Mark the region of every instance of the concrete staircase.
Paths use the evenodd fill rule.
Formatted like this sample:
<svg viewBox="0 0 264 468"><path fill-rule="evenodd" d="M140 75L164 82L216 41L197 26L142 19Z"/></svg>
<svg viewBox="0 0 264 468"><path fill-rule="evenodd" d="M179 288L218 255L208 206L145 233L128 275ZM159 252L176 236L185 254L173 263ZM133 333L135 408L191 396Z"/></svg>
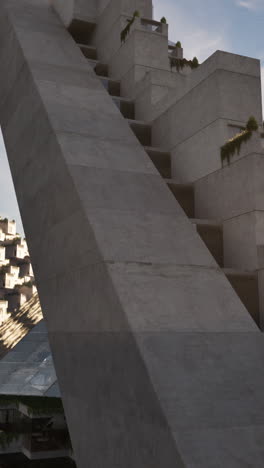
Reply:
<svg viewBox="0 0 264 468"><path fill-rule="evenodd" d="M258 326L259 324L259 307L258 278L256 273L251 271L242 271L225 268L224 259L223 230L222 224L217 220L197 219L195 215L195 199L194 188L192 184L179 184L174 181L171 174L171 153L165 149L152 146L152 127L150 123L134 119L135 109L134 101L120 96L121 87L120 81L110 79L108 71L108 66L97 61L97 52L96 47L88 45L78 44L82 52L109 93L122 114L162 177L166 180L167 185L190 220L196 227L198 233L212 255L218 264L223 270L227 278L252 317Z"/></svg>
<svg viewBox="0 0 264 468"><path fill-rule="evenodd" d="M9 351L15 347L29 332L36 325L43 319L43 317L38 295L39 294L35 293L30 300L25 303L17 312L13 313L11 317L0 327L0 359Z"/></svg>

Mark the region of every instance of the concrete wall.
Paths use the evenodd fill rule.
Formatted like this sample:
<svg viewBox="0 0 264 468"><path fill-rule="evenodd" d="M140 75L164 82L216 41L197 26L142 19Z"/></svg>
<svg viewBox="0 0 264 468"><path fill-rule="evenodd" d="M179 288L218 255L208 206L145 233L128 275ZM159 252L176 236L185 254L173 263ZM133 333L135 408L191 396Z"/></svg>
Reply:
<svg viewBox="0 0 264 468"><path fill-rule="evenodd" d="M121 12L126 15L131 15L135 10L139 10L142 14L148 18L152 17L152 0L88 0L49 0L51 4L57 12L67 28L75 18L82 18L82 20L95 18L103 12L105 8L111 4L111 8L113 7L119 14Z"/></svg>
<svg viewBox="0 0 264 468"><path fill-rule="evenodd" d="M179 182L192 182L216 170L221 168L220 147L225 143L229 136L228 129L228 123L236 123L245 125L250 115L254 115L260 124L262 120L261 95L260 78L260 61L219 51L193 72L193 79L190 83L191 89L173 104L167 111L154 121L153 130L153 136L154 144L164 146L164 141L172 153L173 177Z"/></svg>
<svg viewBox="0 0 264 468"><path fill-rule="evenodd" d="M67 28L71 24L73 20L81 18L85 21L86 20L95 20L98 13L98 9L97 0L49 0L51 4Z"/></svg>
<svg viewBox="0 0 264 468"><path fill-rule="evenodd" d="M233 267L248 270L255 270L261 268L261 260L258 253L259 247L264 244L264 232L263 217L264 207L263 203L264 195L264 189L262 180L263 166L263 153L259 148L259 152L250 152L246 155L246 148L242 149L240 157L234 159L230 165L207 176L195 182L196 216L203 218L215 218L224 220L224 231L225 265L228 267ZM255 137L257 143L257 134Z"/></svg>
<svg viewBox="0 0 264 468"><path fill-rule="evenodd" d="M174 180L179 183L194 182L195 190L195 214L197 218L222 220L224 231L224 267L236 268L244 270L259 270L262 262L259 252L264 244L263 202L264 190L261 181L263 152L260 133L255 132L249 142L242 145L240 153L233 156L230 167L226 161L223 169L220 154L221 146L244 127L250 115L255 116L262 128L261 88L260 83L260 61L218 51L182 82L176 91L170 91L165 99L160 101L160 107L168 105L169 98L176 94L174 100L165 112L154 121L153 130L153 140L155 145L166 146L172 153L172 171Z"/></svg>
<svg viewBox="0 0 264 468"><path fill-rule="evenodd" d="M181 98L189 89L189 77L182 73L178 73L166 70L154 69L148 69L141 81L136 84L135 89L135 100L136 118L140 120L151 121L155 120L171 107L172 103Z"/></svg>
<svg viewBox="0 0 264 468"><path fill-rule="evenodd" d="M106 7L110 1L111 0L98 0L97 5L98 3L98 13L101 14Z"/></svg>
<svg viewBox="0 0 264 468"><path fill-rule="evenodd" d="M111 0L101 14L95 34L94 38L100 59L104 62L109 63L113 56L121 47L121 43L120 36L121 32L127 23L127 19L130 19L135 11L139 11L141 17L152 18L152 0Z"/></svg>
<svg viewBox="0 0 264 468"><path fill-rule="evenodd" d="M123 43L112 57L109 63L109 69L112 77L121 80L121 89L124 96L134 97L136 83L140 82L144 77L147 72L153 69L162 70L169 70L168 47L168 26L162 24L160 32L152 32L147 30L145 26L141 24L141 19L137 17L124 44ZM119 40L120 43L120 35Z"/></svg>

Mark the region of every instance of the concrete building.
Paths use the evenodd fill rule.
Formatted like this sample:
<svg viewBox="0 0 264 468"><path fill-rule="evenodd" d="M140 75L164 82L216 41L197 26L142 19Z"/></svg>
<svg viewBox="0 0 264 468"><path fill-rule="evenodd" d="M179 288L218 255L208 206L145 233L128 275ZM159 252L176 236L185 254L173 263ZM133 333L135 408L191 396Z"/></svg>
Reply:
<svg viewBox="0 0 264 468"><path fill-rule="evenodd" d="M7 218L4 219L0 217L0 294L7 304L6 313L4 312L5 308L3 304L0 322L2 325L7 320L11 313L18 309L36 293L36 287L34 283L34 276L27 245L26 240L21 238L16 231L16 222L8 220Z"/></svg>
<svg viewBox="0 0 264 468"><path fill-rule="evenodd" d="M152 18L152 0L2 0L0 7L0 62L6 71L0 75L0 120L31 257L77 466L86 467L171 468L264 467L264 403L263 280L264 225L263 218L264 186L262 179L263 149L260 68L259 60L218 51L199 66L196 61L184 61L184 51L168 42L168 25ZM242 139L240 152L221 158L221 149L227 142L231 148ZM260 128L253 131L246 129L250 115L254 117ZM11 260L14 254L11 248L8 256Z"/></svg>
<svg viewBox="0 0 264 468"><path fill-rule="evenodd" d="M14 307L16 313L9 315L0 328L0 464L11 466L34 467L33 460L39 463L38 468L46 461L45 467L53 466L57 461L58 467L67 466L75 467L73 460L73 454L66 422L61 401L60 392L49 345L48 336L37 294L18 307ZM2 308L7 309L8 301L0 301L0 321ZM14 301L21 297L14 294Z"/></svg>
<svg viewBox="0 0 264 468"><path fill-rule="evenodd" d="M7 301L0 299L0 326L5 322L10 315L8 312L8 301Z"/></svg>
<svg viewBox="0 0 264 468"><path fill-rule="evenodd" d="M22 453L29 460L45 460L72 456L72 450L70 444L67 427L60 398L60 392L58 386L57 379L51 355L45 323L42 318L19 342L11 351L1 356L0 371L0 462L2 455Z"/></svg>

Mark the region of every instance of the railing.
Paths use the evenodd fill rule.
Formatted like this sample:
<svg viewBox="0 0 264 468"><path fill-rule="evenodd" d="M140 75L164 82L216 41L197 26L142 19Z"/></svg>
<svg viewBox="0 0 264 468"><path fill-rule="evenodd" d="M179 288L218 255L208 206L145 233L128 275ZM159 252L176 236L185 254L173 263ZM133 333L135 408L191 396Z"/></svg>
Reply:
<svg viewBox="0 0 264 468"><path fill-rule="evenodd" d="M173 45L169 44L168 47L168 53L171 54L174 50L175 52L176 47L177 46Z"/></svg>
<svg viewBox="0 0 264 468"><path fill-rule="evenodd" d="M145 29L149 31L154 32L162 33L162 23L154 20L143 18L141 18L141 24Z"/></svg>
<svg viewBox="0 0 264 468"><path fill-rule="evenodd" d="M173 45L169 44L168 47L168 52L169 58L177 58L182 59L183 57L183 49L180 47L176 47L176 45Z"/></svg>

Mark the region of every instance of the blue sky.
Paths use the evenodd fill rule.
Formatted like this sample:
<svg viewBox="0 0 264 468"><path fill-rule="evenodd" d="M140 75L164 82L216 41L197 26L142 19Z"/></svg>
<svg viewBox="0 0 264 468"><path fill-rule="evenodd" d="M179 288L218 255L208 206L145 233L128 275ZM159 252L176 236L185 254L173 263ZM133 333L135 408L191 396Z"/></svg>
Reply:
<svg viewBox="0 0 264 468"><path fill-rule="evenodd" d="M239 54L259 58L262 62L262 75L264 84L264 0L153 0L155 20L165 16L169 24L169 36L172 41L181 41L185 51L185 58L191 58L197 56L201 63L216 50L220 49ZM19 233L23 230L3 143L0 135L0 215L17 219Z"/></svg>

